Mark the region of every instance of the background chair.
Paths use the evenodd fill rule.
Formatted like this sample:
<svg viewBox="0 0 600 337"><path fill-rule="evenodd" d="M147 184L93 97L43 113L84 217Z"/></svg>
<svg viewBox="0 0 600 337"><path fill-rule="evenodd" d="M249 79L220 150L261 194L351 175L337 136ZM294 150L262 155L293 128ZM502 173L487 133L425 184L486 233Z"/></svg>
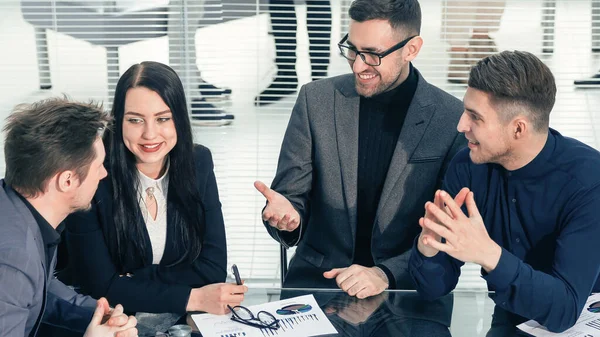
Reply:
<svg viewBox="0 0 600 337"><path fill-rule="evenodd" d="M52 85L49 62L47 34L47 30L53 30L106 48L107 64L107 78L119 78L119 47L133 42L166 35L168 8L164 7L129 12L117 11L116 1L89 2L75 1L32 0L21 0L21 8L24 19L34 26L36 43L40 89L50 89ZM112 97L116 84L109 83L109 97Z"/></svg>
<svg viewBox="0 0 600 337"><path fill-rule="evenodd" d="M37 54L40 89L50 89L52 85L48 51L47 31L51 30L71 36L106 48L107 62L107 74L109 79L118 79L120 75L119 70L119 47L134 42L167 35L169 11L180 10L182 19L186 17L187 8L178 9L167 6L155 7L138 10L122 10L117 7L117 1L113 0L107 1L96 0L92 1L50 0L21 0L21 9L24 19L34 26ZM268 0L228 0L224 1L206 0L204 3L205 7L213 7L217 4L221 6L221 10L207 10L212 15L205 15L199 24L201 26L229 21L235 19L256 15L267 9ZM108 97L112 97L116 84L109 80L108 89ZM189 46L183 42L181 46L183 53ZM215 20L215 11L220 15L219 20Z"/></svg>
<svg viewBox="0 0 600 337"><path fill-rule="evenodd" d="M287 274L288 268L287 248L283 245L280 245L280 264L281 282L281 286L283 289L283 285L285 280L285 275Z"/></svg>

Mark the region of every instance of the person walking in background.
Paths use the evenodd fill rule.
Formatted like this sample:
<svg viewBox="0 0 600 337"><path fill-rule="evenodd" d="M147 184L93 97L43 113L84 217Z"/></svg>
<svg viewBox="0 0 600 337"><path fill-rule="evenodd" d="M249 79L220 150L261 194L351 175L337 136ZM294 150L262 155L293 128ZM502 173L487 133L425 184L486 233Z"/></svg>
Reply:
<svg viewBox="0 0 600 337"><path fill-rule="evenodd" d="M228 125L233 122L234 116L225 112L223 107L230 99L231 89L217 87L203 80L197 65L197 56L195 39L196 31L200 26L201 20L211 20L219 11L221 1L211 1L211 6L205 6L205 0L169 0L169 17L167 33L169 44L169 64L180 77L184 87L189 92L192 122L199 125L214 126ZM214 8L215 10L207 10L209 8Z"/></svg>
<svg viewBox="0 0 600 337"><path fill-rule="evenodd" d="M275 62L277 73L272 83L255 98L255 105L260 106L275 102L288 95L295 93L298 85L298 76L295 68L296 64L297 24L294 0L269 0L269 11L275 43L276 55ZM307 0L307 27L309 38L309 49L312 80L323 78L327 76L327 69L329 64L330 54L331 19L331 6L329 0Z"/></svg>
<svg viewBox="0 0 600 337"><path fill-rule="evenodd" d="M498 30L501 18L507 2L503 0L493 1L468 1L444 0L442 7L442 18L441 39L449 43L450 62L448 69L448 81L451 83L466 84L470 68L480 59L497 52L496 44L489 34Z"/></svg>
<svg viewBox="0 0 600 337"><path fill-rule="evenodd" d="M591 22L592 28L591 32L592 40L592 53L600 53L600 0L591 0ZM587 78L578 79L574 81L575 86L590 87L596 88L600 88L600 69L596 73Z"/></svg>

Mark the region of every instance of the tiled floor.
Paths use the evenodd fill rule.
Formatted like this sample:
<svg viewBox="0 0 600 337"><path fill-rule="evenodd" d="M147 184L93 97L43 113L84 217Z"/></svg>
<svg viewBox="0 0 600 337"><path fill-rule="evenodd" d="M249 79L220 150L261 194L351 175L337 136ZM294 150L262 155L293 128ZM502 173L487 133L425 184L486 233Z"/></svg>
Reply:
<svg viewBox="0 0 600 337"><path fill-rule="evenodd" d="M260 222L259 213L264 201L251 184L258 178L269 184L275 171L278 152L294 99L290 97L270 107L257 108L252 105L254 96L269 83L273 68L271 61L274 54L272 39L267 33L268 16L261 15L200 29L196 35L200 67L206 80L233 89L231 110L236 119L232 126L217 128L195 127L196 141L212 148L228 234L229 262L239 265L243 278L259 281L275 280L278 276L278 246L266 233ZM600 67L600 57L590 53L590 0L560 0L557 4L555 54L541 55L541 0L510 0L507 5L500 29L494 36L500 49L520 49L536 53L551 67L558 81L559 91L557 103L551 117L551 126L596 148L600 147L600 91L596 89L576 89L571 85L574 79L591 74ZM54 89L48 92L38 90L35 46L32 27L22 20L17 0L2 0L0 7L0 45L4 48L0 55L0 120L4 118L15 104L64 93L78 99L102 99L107 86L105 49L59 34L49 34L50 59ZM422 33L425 45L415 64L427 80L461 98L465 87L446 84L447 46L439 37L441 8L441 0L421 0L424 19ZM167 38L157 38L121 47L121 71L133 63L148 59L167 62ZM298 5L299 40L297 68L302 82L308 81L310 75L303 5ZM477 268L469 267L460 282L463 287L483 287ZM332 48L330 75L348 72L348 65ZM334 21L333 42L341 35L339 2L332 0ZM5 166L0 159L0 171Z"/></svg>

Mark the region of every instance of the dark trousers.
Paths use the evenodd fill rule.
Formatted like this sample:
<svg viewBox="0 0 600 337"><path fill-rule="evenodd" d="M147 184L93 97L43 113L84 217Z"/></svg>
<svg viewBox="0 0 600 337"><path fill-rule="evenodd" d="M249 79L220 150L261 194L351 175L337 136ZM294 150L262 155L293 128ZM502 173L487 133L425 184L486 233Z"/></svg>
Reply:
<svg viewBox="0 0 600 337"><path fill-rule="evenodd" d="M326 71L329 63L330 53L331 26L332 22L331 15L331 8L329 0L307 0L307 27L309 38L309 52L313 77L318 76L325 76ZM276 55L276 61L279 71L295 71L297 40L296 42L297 22L294 3L294 0L270 0L269 5L269 10L273 33L275 39Z"/></svg>

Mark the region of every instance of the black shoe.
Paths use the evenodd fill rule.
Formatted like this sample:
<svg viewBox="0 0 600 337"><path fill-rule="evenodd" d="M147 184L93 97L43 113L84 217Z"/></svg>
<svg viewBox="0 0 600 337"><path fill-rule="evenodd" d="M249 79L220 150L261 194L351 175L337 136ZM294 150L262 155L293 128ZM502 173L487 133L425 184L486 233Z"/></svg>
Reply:
<svg viewBox="0 0 600 337"><path fill-rule="evenodd" d="M600 72L595 74L589 78L577 80L573 81L576 86L595 87L600 87Z"/></svg>
<svg viewBox="0 0 600 337"><path fill-rule="evenodd" d="M229 125L234 121L234 116L226 113L222 110L209 103L203 97L198 99L193 99L191 105L191 116L192 124L196 125L205 126L222 126Z"/></svg>
<svg viewBox="0 0 600 337"><path fill-rule="evenodd" d="M228 96L232 94L232 90L228 88L220 88L213 85L211 83L205 82L201 78L201 82L198 86L201 96L210 101L217 100L221 100L225 97L222 96Z"/></svg>
<svg viewBox="0 0 600 337"><path fill-rule="evenodd" d="M255 105L260 106L270 104L280 100L281 99L286 96L295 93L298 85L298 79L295 71L293 72L279 72L271 85L270 85L255 98Z"/></svg>

